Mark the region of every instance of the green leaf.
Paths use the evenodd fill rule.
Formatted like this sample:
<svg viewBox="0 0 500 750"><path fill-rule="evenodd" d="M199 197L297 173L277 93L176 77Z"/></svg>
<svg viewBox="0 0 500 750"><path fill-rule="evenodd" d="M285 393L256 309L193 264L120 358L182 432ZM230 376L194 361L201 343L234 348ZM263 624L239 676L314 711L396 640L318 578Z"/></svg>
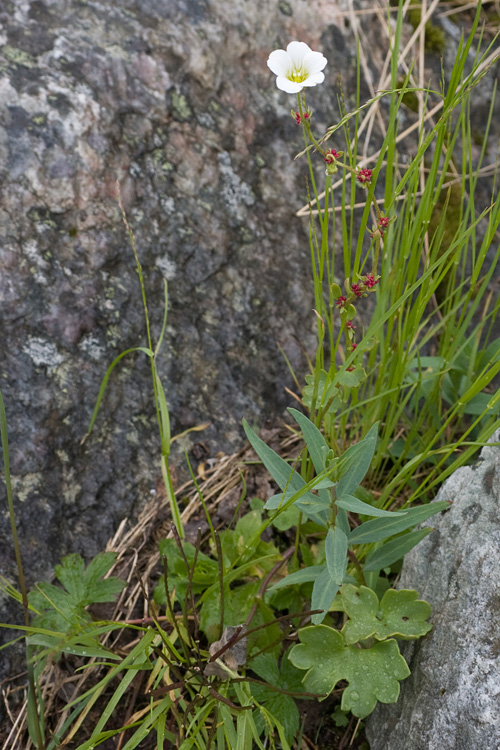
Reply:
<svg viewBox="0 0 500 750"><path fill-rule="evenodd" d="M186 595L189 577L188 569L175 540L171 539L161 539L158 545L161 556L166 557L168 590L171 594L175 588L175 599L182 603ZM218 580L218 566L217 562L203 553L198 551L195 569L192 576L193 593L199 594ZM154 601L163 607L167 605L164 575L161 575L154 592ZM195 555L195 547L187 542L182 542L183 550L190 569L193 567Z"/></svg>
<svg viewBox="0 0 500 750"><path fill-rule="evenodd" d="M408 509L402 512L395 512L392 518L377 518L366 522L351 531L349 538L349 544L370 543L380 541L413 527L439 512L449 507L448 501L439 501Z"/></svg>
<svg viewBox="0 0 500 750"><path fill-rule="evenodd" d="M251 692L257 701L262 704L282 725L285 729L285 735L288 743L291 744L297 735L299 728L299 713L294 698L290 695L276 692L265 686L250 683ZM282 659L279 668L276 655L264 653L249 662L249 667L260 677L271 685L289 692L303 692L303 687L301 683L303 673L292 665L285 654ZM261 715L255 718L258 729L262 732L265 727L264 719Z"/></svg>
<svg viewBox="0 0 500 750"><path fill-rule="evenodd" d="M334 583L340 586L343 582L347 566L347 537L339 526L335 526L335 529L330 528L326 538L325 549L327 566L330 576Z"/></svg>
<svg viewBox="0 0 500 750"><path fill-rule="evenodd" d="M113 601L116 595L120 593L126 584L118 578L114 577L104 578L116 560L116 554L112 552L102 552L95 556L90 562L85 570L84 575L85 593L87 604ZM59 579L63 584L64 582L60 577Z"/></svg>
<svg viewBox="0 0 500 750"><path fill-rule="evenodd" d="M369 553L363 567L364 571L375 571L380 570L392 564L403 557L424 538L434 530L430 527L426 527L398 537L386 543L377 549Z"/></svg>
<svg viewBox="0 0 500 750"><path fill-rule="evenodd" d="M313 615L311 619L314 624L320 624L323 620L328 612L330 607L334 600L339 588L339 584L336 584L331 577L327 566L324 566L324 569L315 581L313 588L311 600L311 610L321 609L323 612Z"/></svg>
<svg viewBox="0 0 500 750"><path fill-rule="evenodd" d="M275 495L266 502L266 509L277 509L281 504L285 504L295 494L305 489L306 483L302 477L290 467L288 463L277 454L263 441L258 437L245 420L243 420L243 426L248 440L266 468L285 495ZM317 508L324 505L318 497L310 492L306 491L295 504L307 514L309 506L312 510L313 514L317 514Z"/></svg>
<svg viewBox="0 0 500 750"><path fill-rule="evenodd" d="M73 640L67 642L56 637L41 633L36 633L31 635L29 639L30 644L40 646L65 653L88 657L96 657L105 660L121 660L122 657L111 652L98 645L95 639L83 636L78 639L78 643L74 643Z"/></svg>
<svg viewBox="0 0 500 750"><path fill-rule="evenodd" d="M289 408L288 411L299 425L305 441L315 469L317 474L321 474L326 468L326 458L330 450L323 436L320 431L305 415L293 408Z"/></svg>
<svg viewBox="0 0 500 750"><path fill-rule="evenodd" d="M330 498L325 499L317 495L313 495L312 492L306 491L295 500L289 507L295 506L299 508L303 507L311 510L322 511L330 507ZM298 495L297 490L288 490L284 493L280 493L272 496L265 502L265 509L269 511L278 509L285 506L294 496ZM305 482L303 486L305 487Z"/></svg>
<svg viewBox="0 0 500 750"><path fill-rule="evenodd" d="M489 403L491 399L492 393L479 393L472 397L467 403L464 408L464 413L469 415L478 416L482 414L487 411ZM498 412L498 408L497 408L494 413Z"/></svg>
<svg viewBox="0 0 500 750"><path fill-rule="evenodd" d="M310 567L300 569L288 575L279 581L270 588L269 591L274 591L289 585L300 584L317 580L322 573L326 570L326 565L315 565Z"/></svg>
<svg viewBox="0 0 500 750"><path fill-rule="evenodd" d="M169 456L170 452L171 436L169 411L163 386L158 375L156 373L156 393L158 401L161 429L161 434L162 456Z"/></svg>
<svg viewBox="0 0 500 750"><path fill-rule="evenodd" d="M87 604L86 589L84 578L84 573L85 567L83 558L78 554L69 554L62 560L63 564L55 565L54 572L56 577L72 597L75 604L82 603Z"/></svg>
<svg viewBox="0 0 500 750"><path fill-rule="evenodd" d="M289 464L274 451L253 431L245 420L243 420L243 427L246 435L250 443L262 462L282 491L291 491L298 492L305 486L305 482L300 475L291 468Z"/></svg>
<svg viewBox="0 0 500 750"><path fill-rule="evenodd" d="M350 532L351 531L348 516L346 510L341 508L337 508L336 520L335 521L336 525L343 531L345 535L349 538Z"/></svg>
<svg viewBox="0 0 500 750"><path fill-rule="evenodd" d="M257 580L230 589L228 584L224 588L224 628L231 626L237 626L244 623L254 603L261 584ZM221 592L219 588L214 588L204 599L200 612L200 628L206 635L210 642L216 641L219 636L219 630L221 615ZM252 620L252 627L256 624Z"/></svg>
<svg viewBox="0 0 500 750"><path fill-rule="evenodd" d="M341 463L340 463L342 475L336 487L336 495L338 499L342 499L347 495L351 496L354 491L363 480L370 466L376 446L378 431L378 421L370 429L364 439L349 447L341 457Z"/></svg>
<svg viewBox="0 0 500 750"><path fill-rule="evenodd" d="M380 602L372 590L364 586L357 587L349 584L342 586L340 595L344 609L350 619L341 631L347 644L352 644L369 638L373 636L378 640L385 640L393 635L407 639L416 639L426 634L433 627L426 621L432 612L429 603L418 599L418 593L413 590L398 590L391 589L386 592Z"/></svg>
<svg viewBox="0 0 500 750"><path fill-rule="evenodd" d="M336 378L336 382L345 387L354 388L358 387L362 381L366 378L366 373L363 367L358 365L354 370L349 371L347 370L338 372ZM352 315L346 319L352 319Z"/></svg>
<svg viewBox="0 0 500 750"><path fill-rule="evenodd" d="M397 701L400 689L399 682L411 673L399 651L397 642L393 639L377 643L370 649L361 649L356 646L346 644L342 634L325 625L314 625L299 630L300 643L292 647L289 657L293 664L300 669L308 670L303 680L304 687L307 692L320 693L324 697L330 694L340 680L346 680L349 684L342 696L341 708L344 712L350 710L358 718L364 718L372 712L378 700L384 703L393 703Z"/></svg>
<svg viewBox="0 0 500 750"><path fill-rule="evenodd" d="M396 512L382 510L362 501L355 497L350 495L344 495L342 499L336 500L336 505L344 510L359 514L380 517L393 517ZM400 517L402 512L398 512Z"/></svg>
<svg viewBox="0 0 500 750"><path fill-rule="evenodd" d="M306 375L305 378L307 384L303 390L302 399L304 404L308 409L312 409L312 400L315 388L315 379L317 376L316 403L316 409L320 403L323 407L329 404L328 413L334 413L340 405L340 398L338 394L337 381L335 380L327 384L328 376L325 370L321 369L316 375Z"/></svg>
<svg viewBox="0 0 500 750"><path fill-rule="evenodd" d="M298 525L301 511L294 503L290 507L282 511L273 519L272 524L274 527L280 531L285 531Z"/></svg>
<svg viewBox="0 0 500 750"><path fill-rule="evenodd" d="M124 357L129 354L138 351L145 353L149 357L153 357L154 353L149 348L143 347L133 347L119 354L108 368L101 384L96 402L89 426L87 434L90 434L99 412L101 402L110 377L115 367L120 361Z"/></svg>
<svg viewBox="0 0 500 750"><path fill-rule="evenodd" d="M97 555L86 569L82 558L77 554L71 554L63 558L62 563L54 568L56 576L64 588L44 582L38 584L37 588L28 594L29 604L40 612L33 620L34 626L64 633L68 633L79 629L91 619L85 608L88 604L113 601L115 597L126 586L125 582L113 577L103 579L114 563L116 557L115 553L105 552Z"/></svg>
<svg viewBox="0 0 500 750"><path fill-rule="evenodd" d="M248 636L248 654L256 650L265 649L279 652L281 648L282 631L276 622L273 611L257 595L261 585L261 581L254 581L231 588L227 584L224 588L224 628L231 626L237 626L245 622L254 604L257 599L257 609L252 620L252 628L266 624L266 627ZM213 589L206 597L201 607L200 614L200 628L206 635L209 641L213 642L218 639L221 615L221 592L219 588Z"/></svg>

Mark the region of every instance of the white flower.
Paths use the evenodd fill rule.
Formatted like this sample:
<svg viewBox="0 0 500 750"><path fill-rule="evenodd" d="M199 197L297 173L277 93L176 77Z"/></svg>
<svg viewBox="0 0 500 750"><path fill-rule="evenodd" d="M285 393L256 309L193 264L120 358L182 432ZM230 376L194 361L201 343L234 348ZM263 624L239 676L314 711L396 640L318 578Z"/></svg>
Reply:
<svg viewBox="0 0 500 750"><path fill-rule="evenodd" d="M276 50L271 53L267 62L268 66L277 77L276 83L278 88L288 93L296 93L302 90L304 86L314 86L324 81L324 74L321 72L327 64L327 59L319 52L313 52L305 42L292 41L288 45L286 50Z"/></svg>

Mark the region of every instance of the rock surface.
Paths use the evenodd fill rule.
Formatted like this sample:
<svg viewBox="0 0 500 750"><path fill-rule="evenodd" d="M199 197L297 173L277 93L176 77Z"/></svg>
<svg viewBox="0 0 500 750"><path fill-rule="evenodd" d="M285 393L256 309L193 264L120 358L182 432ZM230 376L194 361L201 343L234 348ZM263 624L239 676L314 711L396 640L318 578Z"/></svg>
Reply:
<svg viewBox="0 0 500 750"><path fill-rule="evenodd" d="M431 604L433 629L425 638L405 645L403 653L413 674L401 684L401 695L396 705L379 705L366 724L371 750L472 750L499 750L500 741L500 446L489 446L482 449L480 461L475 466L461 468L450 477L438 493L437 500L450 500L452 504L449 510L425 524L436 529L405 557L399 588L415 588L421 597Z"/></svg>
<svg viewBox="0 0 500 750"><path fill-rule="evenodd" d="M292 161L301 146L301 134L289 113L295 99L278 90L265 62L270 51L298 37L330 57L330 83L315 90L314 103L320 130L329 125L338 69L354 70L355 41L346 47L336 1L310 0L288 2L205 0L0 0L0 298L2 329L0 373L10 432L11 466L19 530L29 583L48 577L63 555L76 551L88 559L102 549L124 516L132 519L148 499L159 477L159 446L149 364L143 354L130 355L114 370L93 435L81 446L107 367L122 350L146 344L141 294L130 244L116 203L117 180L143 265L154 340L159 336L163 317L163 279L169 282L169 314L163 352L157 363L170 405L173 435L210 420L212 427L176 443L179 460L200 441L205 454L238 451L243 443L242 417L258 425L281 414L290 401L283 386L294 386L278 348L278 341L300 378L307 369L302 350L312 351L315 325L307 221L294 216L305 200L305 164ZM0 571L14 583L17 579L9 522L3 509L0 525ZM0 601L0 621L11 621L20 611ZM6 672L11 651L0 651L0 675ZM5 508L4 485L0 482L0 507Z"/></svg>
<svg viewBox="0 0 500 750"><path fill-rule="evenodd" d="M115 201L117 180L143 265L154 339L162 327L164 278L169 282L169 318L159 367L171 409L173 434L209 420L211 427L176 444L179 456L200 441L208 453L237 450L242 444L241 417L259 424L280 414L290 402L282 387L293 385L277 345L278 341L301 378L305 370L303 350L312 351L315 330L307 222L294 216L304 201L305 164L292 161L302 142L289 111L295 100L277 89L265 63L270 50L299 38L328 57L327 81L309 95L319 133L336 118L337 74L342 73L347 108L354 108L357 19L364 22L366 43L372 54L363 73L375 80L387 44L380 18L349 16L350 3L340 0L119 0L0 0L0 297L2 328L0 371L9 424L12 472L19 529L29 582L47 577L64 554L77 551L88 559L102 549L124 516L134 519L160 476L158 443L148 361L140 354L129 355L114 371L93 436L81 446L106 368L123 349L146 344L140 290L130 245ZM3 511L0 526L0 571L13 582L17 581L8 521ZM483 123L493 80L487 77L473 111ZM0 621L12 620L15 611L0 600ZM0 675L9 669L9 651L0 651ZM361 100L370 96L366 82L362 83ZM0 507L5 507L1 484Z"/></svg>

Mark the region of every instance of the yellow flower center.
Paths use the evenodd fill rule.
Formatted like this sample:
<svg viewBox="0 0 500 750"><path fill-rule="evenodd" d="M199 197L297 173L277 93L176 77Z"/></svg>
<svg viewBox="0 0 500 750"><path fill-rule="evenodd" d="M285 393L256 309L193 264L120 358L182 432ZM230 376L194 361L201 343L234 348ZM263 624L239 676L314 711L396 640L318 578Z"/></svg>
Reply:
<svg viewBox="0 0 500 750"><path fill-rule="evenodd" d="M301 83L308 78L308 71L301 67L294 67L289 73L287 77L290 80L297 83Z"/></svg>

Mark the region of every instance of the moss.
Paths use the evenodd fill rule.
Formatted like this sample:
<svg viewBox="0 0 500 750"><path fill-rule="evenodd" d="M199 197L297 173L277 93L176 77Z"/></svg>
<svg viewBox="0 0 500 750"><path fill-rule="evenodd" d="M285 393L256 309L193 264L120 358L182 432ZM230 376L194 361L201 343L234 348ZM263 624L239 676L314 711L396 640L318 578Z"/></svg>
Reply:
<svg viewBox="0 0 500 750"><path fill-rule="evenodd" d="M446 45L446 36L444 32L440 27L435 25L429 20L425 25L425 37L424 48L427 53L441 54L444 52ZM420 8L410 7L408 14L408 20L415 30L419 25L421 21L421 12ZM417 0L412 0L412 5L418 5Z"/></svg>
<svg viewBox="0 0 500 750"><path fill-rule="evenodd" d="M8 45L3 46L1 51L8 61L17 65L21 65L28 68L33 68L35 64L34 58L30 54L23 50L16 48L12 47Z"/></svg>
<svg viewBox="0 0 500 750"><path fill-rule="evenodd" d="M41 224L48 227L52 229L58 229L57 223L52 216L51 212L45 209L34 207L28 212L28 216L34 223Z"/></svg>
<svg viewBox="0 0 500 750"><path fill-rule="evenodd" d="M43 113L39 113L34 115L31 119L34 125L41 126L46 124L47 120L46 115Z"/></svg>
<svg viewBox="0 0 500 750"><path fill-rule="evenodd" d="M182 94L178 94L177 92L172 92L172 107L173 113L175 118L179 120L184 121L191 119L192 115L192 111L189 105L186 97Z"/></svg>

